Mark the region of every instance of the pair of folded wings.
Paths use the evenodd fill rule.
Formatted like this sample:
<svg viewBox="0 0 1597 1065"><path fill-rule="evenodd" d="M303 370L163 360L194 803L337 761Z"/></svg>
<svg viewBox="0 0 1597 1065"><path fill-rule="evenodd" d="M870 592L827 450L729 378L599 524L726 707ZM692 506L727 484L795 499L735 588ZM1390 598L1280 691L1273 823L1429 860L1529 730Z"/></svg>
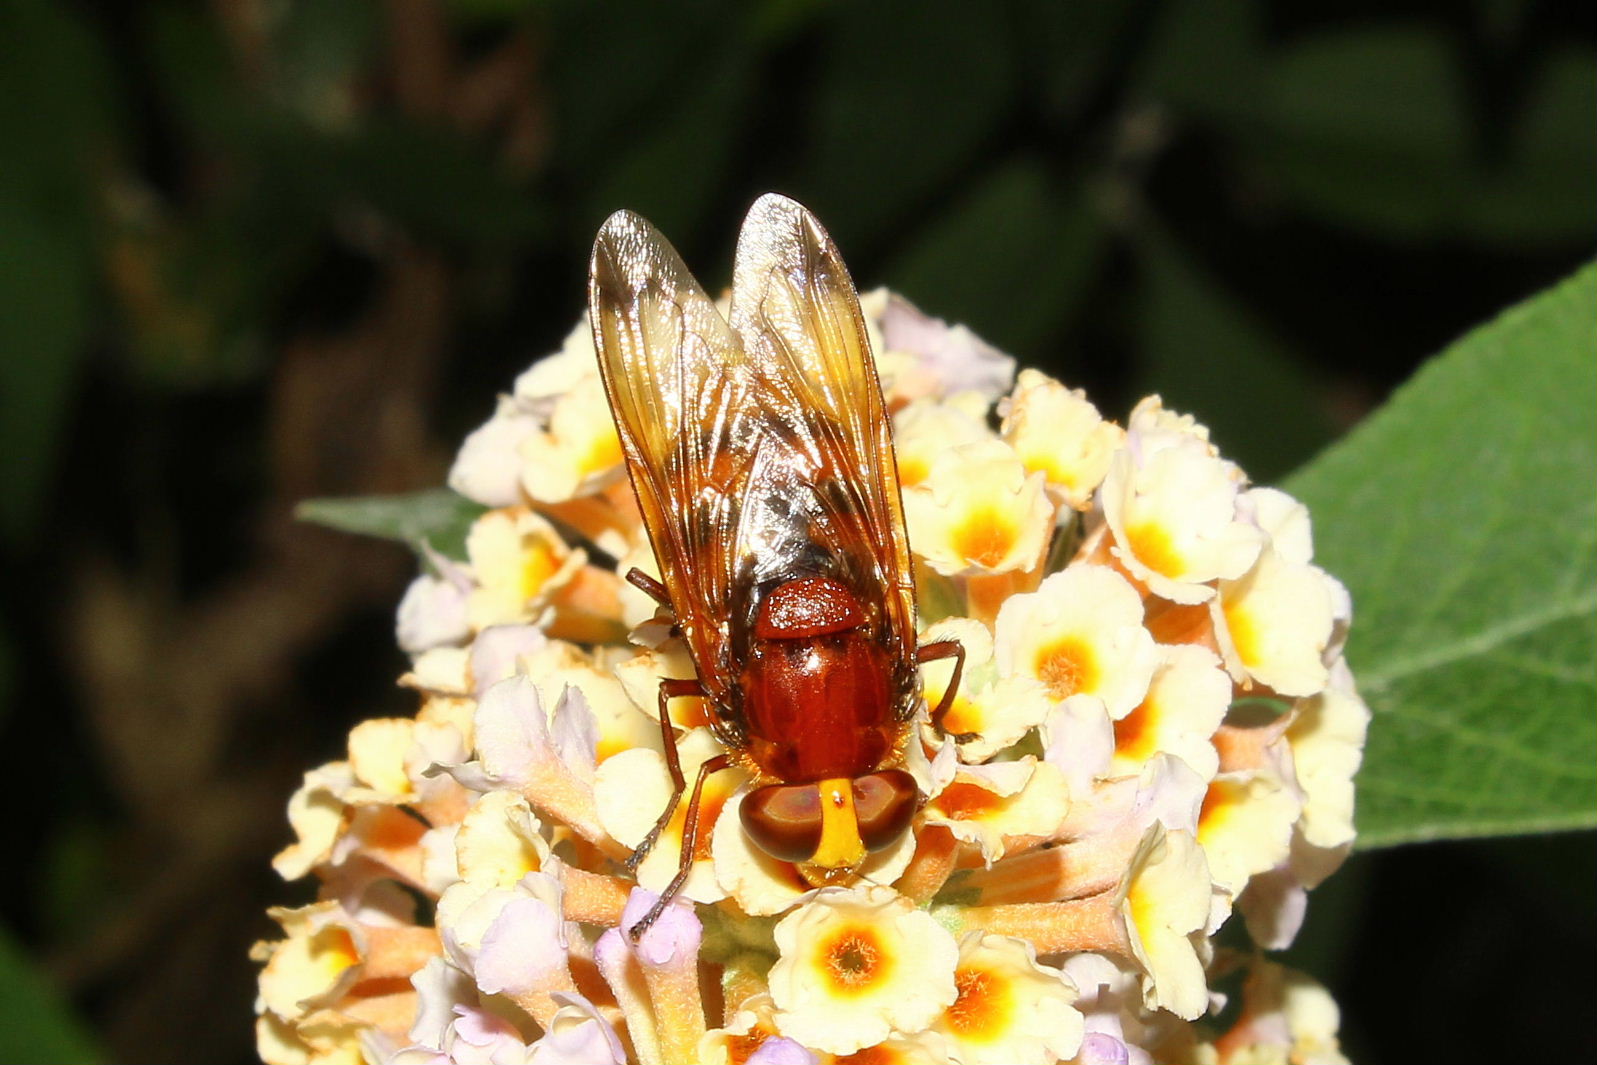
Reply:
<svg viewBox="0 0 1597 1065"><path fill-rule="evenodd" d="M639 215L619 211L604 224L595 243L590 278L590 311L602 373L632 479L671 601L706 690L723 707L728 706L759 598L779 581L814 575L835 576L855 592L895 661L912 669L915 642L913 581L888 422L854 287L831 239L806 209L785 197L767 194L754 204L741 231L736 252L730 325L715 308L667 241Z"/></svg>

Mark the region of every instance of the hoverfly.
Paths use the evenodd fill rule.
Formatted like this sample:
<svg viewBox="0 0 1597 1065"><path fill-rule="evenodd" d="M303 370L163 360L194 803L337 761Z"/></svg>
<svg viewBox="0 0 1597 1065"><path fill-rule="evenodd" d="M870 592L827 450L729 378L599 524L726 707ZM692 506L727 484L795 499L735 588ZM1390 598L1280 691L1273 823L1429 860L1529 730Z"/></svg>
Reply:
<svg viewBox="0 0 1597 1065"><path fill-rule="evenodd" d="M729 323L717 310L667 241L639 215L621 210L601 226L591 260L589 299L599 367L663 583L633 568L627 579L669 608L696 668L697 679L661 681L658 698L662 737L674 789L664 813L627 862L634 870L668 823L686 788L668 708L673 697L706 696L713 712L712 730L728 751L702 764L689 799L680 870L654 907L630 932L639 937L685 882L693 859L700 797L706 776L736 763L754 778L740 810L743 829L764 852L795 864L811 885L849 882L870 853L892 846L908 829L921 801L917 785L902 763L920 698L917 663L955 657L955 673L932 721L940 725L957 688L965 654L956 640L916 647L915 590L889 424L855 289L834 243L809 211L787 197L768 193L752 206L738 237Z"/></svg>

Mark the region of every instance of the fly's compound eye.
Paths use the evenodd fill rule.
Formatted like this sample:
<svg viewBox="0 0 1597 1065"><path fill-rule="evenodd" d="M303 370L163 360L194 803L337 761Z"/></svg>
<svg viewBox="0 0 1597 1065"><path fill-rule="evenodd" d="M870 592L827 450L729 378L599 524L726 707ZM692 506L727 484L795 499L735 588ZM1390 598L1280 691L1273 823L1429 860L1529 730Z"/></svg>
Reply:
<svg viewBox="0 0 1597 1065"><path fill-rule="evenodd" d="M796 863L809 861L819 846L823 828L820 789L816 783L791 785L772 785L757 789L746 796L740 807L740 818L747 833L760 848L777 859Z"/></svg>
<svg viewBox="0 0 1597 1065"><path fill-rule="evenodd" d="M898 841L909 827L918 806L919 792L914 778L904 769L889 769L857 778L853 782L853 799L860 838L868 851L875 852L888 848Z"/></svg>

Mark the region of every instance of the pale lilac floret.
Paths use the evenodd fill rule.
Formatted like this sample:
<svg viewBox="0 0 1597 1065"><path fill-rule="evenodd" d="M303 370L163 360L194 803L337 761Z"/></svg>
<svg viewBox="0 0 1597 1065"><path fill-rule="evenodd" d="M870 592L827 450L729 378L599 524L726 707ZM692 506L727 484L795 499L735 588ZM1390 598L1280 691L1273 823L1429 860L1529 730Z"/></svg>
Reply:
<svg viewBox="0 0 1597 1065"><path fill-rule="evenodd" d="M529 990L546 984L551 969L563 969L566 964L567 939L560 909L560 892L554 879L547 874L534 872L524 877L520 886L531 893L507 902L482 937L475 960L474 971L478 986L488 994Z"/></svg>
<svg viewBox="0 0 1597 1065"><path fill-rule="evenodd" d="M525 1065L623 1065L627 1060L624 1048L617 1033L587 998L577 993L556 992L551 997L560 1007L546 1034L532 1046Z"/></svg>
<svg viewBox="0 0 1597 1065"><path fill-rule="evenodd" d="M774 1036L765 1040L747 1059L746 1065L815 1065L819 1060L816 1055L794 1040L779 1036Z"/></svg>
<svg viewBox="0 0 1597 1065"><path fill-rule="evenodd" d="M702 939L703 925L690 907L678 904L666 906L658 918L640 937L633 948L641 960L654 965L664 965L680 959L697 957ZM631 892L622 914L621 928L630 929L643 919L660 897L655 893L640 887Z"/></svg>
<svg viewBox="0 0 1597 1065"><path fill-rule="evenodd" d="M975 391L995 397L1004 393L1011 387L1015 374L1015 360L983 341L964 325L950 326L946 321L926 315L903 297L894 294L889 297L879 322L885 348L918 355L923 366L936 377L948 393Z"/></svg>
<svg viewBox="0 0 1597 1065"><path fill-rule="evenodd" d="M459 646L472 635L467 606L473 582L468 568L435 553L429 546L426 550L428 561L436 575L423 574L415 579L404 594L397 612L396 637L401 649L411 654L417 654L435 647Z"/></svg>

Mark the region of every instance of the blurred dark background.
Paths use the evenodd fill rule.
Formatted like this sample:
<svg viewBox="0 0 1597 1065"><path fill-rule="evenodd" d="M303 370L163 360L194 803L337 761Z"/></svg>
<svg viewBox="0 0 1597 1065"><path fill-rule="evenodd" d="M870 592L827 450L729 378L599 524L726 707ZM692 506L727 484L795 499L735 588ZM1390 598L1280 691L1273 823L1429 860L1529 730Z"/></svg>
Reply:
<svg viewBox="0 0 1597 1065"><path fill-rule="evenodd" d="M402 491L441 484L454 448L531 358L555 349L581 313L588 245L603 216L624 205L651 217L711 287L725 284L736 223L755 194L775 188L805 200L831 228L862 288L885 284L1089 392L1114 417L1151 389L1210 424L1221 446L1264 482L1284 476L1373 407L1426 356L1499 309L1559 279L1591 255L1597 233L1597 22L1584 4L1151 0L973 3L601 3L588 0L223 0L132 4L0 2L0 716L9 800L0 891L0 1060L81 1059L83 1042L55 1023L51 987L111 1062L252 1061L250 940L273 934L263 907L307 899L266 865L289 837L283 806L305 768L342 755L344 732L365 716L405 713L391 614L415 564L403 549L294 524L289 510L303 497ZM1597 846L1580 836L1415 848L1359 857L1316 897L1299 959L1337 992L1348 1051L1362 1062L1597 1061L1589 961L1597 952Z"/></svg>

